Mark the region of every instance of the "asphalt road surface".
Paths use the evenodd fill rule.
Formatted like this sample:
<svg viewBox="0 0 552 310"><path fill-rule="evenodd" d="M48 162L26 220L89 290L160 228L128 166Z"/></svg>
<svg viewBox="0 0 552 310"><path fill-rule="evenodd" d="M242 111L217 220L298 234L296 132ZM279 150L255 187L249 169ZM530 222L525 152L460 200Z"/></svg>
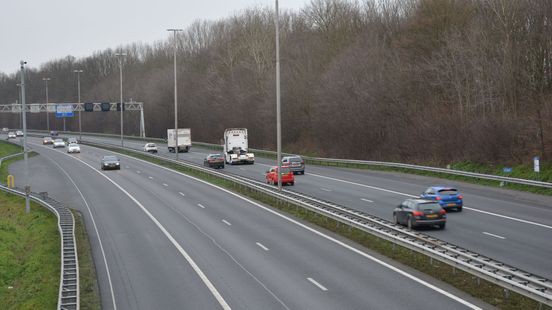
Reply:
<svg viewBox="0 0 552 310"><path fill-rule="evenodd" d="M83 145L81 154L66 154L64 150L41 145L39 139L30 139L30 146L42 155L31 159L31 185L34 191L48 191L51 196L80 210L84 216L91 239L104 309L210 309L223 308L246 309L403 309L440 308L455 309L487 307L442 284L390 262L383 261L332 236L280 214L271 209L200 181L139 160L123 157L121 171L100 171L100 157L111 152ZM22 163L18 162L10 168L20 185Z"/></svg>

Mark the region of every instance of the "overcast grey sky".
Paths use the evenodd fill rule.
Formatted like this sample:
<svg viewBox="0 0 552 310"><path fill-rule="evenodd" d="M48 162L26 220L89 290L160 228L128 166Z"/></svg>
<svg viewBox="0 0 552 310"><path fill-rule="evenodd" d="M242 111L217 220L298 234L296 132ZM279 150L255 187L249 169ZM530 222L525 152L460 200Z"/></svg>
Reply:
<svg viewBox="0 0 552 310"><path fill-rule="evenodd" d="M185 28L197 19L215 20L230 16L246 8L258 6L274 6L274 0L66 0L0 0L0 72L11 74L18 70L20 60L26 60L29 66L37 68L47 61L71 55L79 58L87 56L94 52L134 42L148 43L167 38L169 34L166 28ZM311 0L279 0L281 10L287 9L298 10L304 7Z"/></svg>

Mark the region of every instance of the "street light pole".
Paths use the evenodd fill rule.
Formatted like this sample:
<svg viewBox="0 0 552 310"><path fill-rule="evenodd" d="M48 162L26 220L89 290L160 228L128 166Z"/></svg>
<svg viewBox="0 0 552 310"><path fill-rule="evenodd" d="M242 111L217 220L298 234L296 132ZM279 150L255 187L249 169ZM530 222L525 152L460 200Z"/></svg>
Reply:
<svg viewBox="0 0 552 310"><path fill-rule="evenodd" d="M281 191L282 189L281 168L281 107L280 84L280 66L279 27L279 9L278 0L275 0L275 17L276 39L276 102L277 106L276 110L277 118L277 148L278 184L278 190Z"/></svg>
<svg viewBox="0 0 552 310"><path fill-rule="evenodd" d="M124 110L123 93L123 89L122 68L122 57L126 56L128 54L121 52L114 55L118 57L120 76L120 134L121 146L124 146L124 142L123 133L124 133L123 128L124 123L123 114Z"/></svg>
<svg viewBox="0 0 552 310"><path fill-rule="evenodd" d="M17 83L18 90L19 100L17 103L20 105L22 104L21 95L21 84L19 83ZM19 124L18 128L22 128L23 127L22 124L23 120L22 109L20 106L20 111Z"/></svg>
<svg viewBox="0 0 552 310"><path fill-rule="evenodd" d="M174 67L174 127L175 133L174 131L175 149L175 159L178 160L178 155L179 151L178 146L178 117L177 94L177 65L176 61L177 45L177 32L183 31L181 29L167 29L167 31L172 31L174 35L173 57Z"/></svg>
<svg viewBox="0 0 552 310"><path fill-rule="evenodd" d="M20 61L21 69L21 83L20 81L22 103L23 125L23 134L24 132L23 140L24 162L24 167L25 189L25 210L27 214L30 213L30 203L29 196L30 192L29 179L28 158L27 135L26 115L25 111L26 107L25 98L25 67L26 61Z"/></svg>
<svg viewBox="0 0 552 310"><path fill-rule="evenodd" d="M50 132L49 117L49 109L48 105L49 101L48 92L48 81L51 79L49 78L43 78L41 79L45 82L46 100L46 107L47 125L47 129L48 133Z"/></svg>
<svg viewBox="0 0 552 310"><path fill-rule="evenodd" d="M80 87L80 73L84 72L84 71L79 69L77 70L72 71L76 73L77 73L77 77L78 93L78 102L79 106L81 104ZM78 112L79 124L79 144L82 139L82 132L81 113L82 107L81 107Z"/></svg>

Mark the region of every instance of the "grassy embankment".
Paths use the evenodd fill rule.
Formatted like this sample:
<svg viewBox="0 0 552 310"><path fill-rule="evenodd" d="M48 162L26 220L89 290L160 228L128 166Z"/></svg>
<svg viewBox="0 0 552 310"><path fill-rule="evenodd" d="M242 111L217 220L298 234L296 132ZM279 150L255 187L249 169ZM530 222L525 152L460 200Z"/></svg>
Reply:
<svg viewBox="0 0 552 310"><path fill-rule="evenodd" d="M29 214L25 214L24 199L0 191L0 309L55 309L57 305L60 273L60 237L58 231L56 217L49 211L33 203ZM0 142L0 157L20 152L21 148L12 144ZM3 162L0 171L0 180L6 181L8 162Z"/></svg>
<svg viewBox="0 0 552 310"><path fill-rule="evenodd" d="M331 219L297 206L271 197L233 182L222 179L200 171L163 160L150 157L138 151L122 151L116 148L102 147L109 150L141 159L196 177L249 197L316 225L347 238L359 244L442 281L452 285L485 302L501 309L530 309L551 310L552 308L538 303L533 300L513 292L507 292L501 287L487 281L478 279L467 273L452 267L444 263L433 260L426 256L402 247L363 231L343 224Z"/></svg>

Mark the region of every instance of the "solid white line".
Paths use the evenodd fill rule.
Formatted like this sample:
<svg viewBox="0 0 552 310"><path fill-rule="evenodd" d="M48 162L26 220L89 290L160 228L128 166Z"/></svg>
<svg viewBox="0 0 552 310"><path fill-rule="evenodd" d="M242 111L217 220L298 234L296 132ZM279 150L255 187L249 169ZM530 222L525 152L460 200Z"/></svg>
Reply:
<svg viewBox="0 0 552 310"><path fill-rule="evenodd" d="M309 173L306 174L321 178L328 179L348 184L369 188L376 190L381 191L392 193L411 198L418 198L419 196L409 194L377 187L349 181L334 178L315 174ZM464 206L464 209L482 213L489 215L503 218L523 223L537 226L545 228L552 229L552 226L522 219L516 218L495 213L478 209L473 208Z"/></svg>
<svg viewBox="0 0 552 310"><path fill-rule="evenodd" d="M361 199L361 200L371 203L373 203L373 201L368 199L362 198Z"/></svg>
<svg viewBox="0 0 552 310"><path fill-rule="evenodd" d="M250 199L226 189L197 178L150 162L123 154L119 154L120 156L142 162L179 175L196 181L218 189L240 199L258 207L274 215L286 220L307 230L325 239L335 243L376 263L414 281L451 299L472 309L479 310L483 309L461 298L434 285L412 275L400 269L366 253L343 242L321 232L285 215L279 213Z"/></svg>
<svg viewBox="0 0 552 310"><path fill-rule="evenodd" d="M205 205L204 207L203 205L198 203L197 205L202 208L205 209Z"/></svg>
<svg viewBox="0 0 552 310"><path fill-rule="evenodd" d="M265 246L262 244L258 242L255 243L264 250L267 251L269 251L269 249Z"/></svg>
<svg viewBox="0 0 552 310"><path fill-rule="evenodd" d="M320 189L327 192L331 192L332 190L331 189L321 188Z"/></svg>
<svg viewBox="0 0 552 310"><path fill-rule="evenodd" d="M127 169L131 168L129 166L125 166L126 170Z"/></svg>
<svg viewBox="0 0 552 310"><path fill-rule="evenodd" d="M152 176L148 176L149 179L153 179L153 177Z"/></svg>
<svg viewBox="0 0 552 310"><path fill-rule="evenodd" d="M93 226L97 236L100 249L106 270L110 291L113 307L116 310L117 308L115 298L114 290L108 265L102 241L101 240L95 220L88 203L83 194L72 178L70 176L57 162L51 159L47 156L44 156L56 165L67 177L74 186L78 192L86 207L91 218Z"/></svg>
<svg viewBox="0 0 552 310"><path fill-rule="evenodd" d="M309 281L323 291L327 291L328 289L313 279L311 278L307 278L308 282Z"/></svg>
<svg viewBox="0 0 552 310"><path fill-rule="evenodd" d="M136 172L136 173L140 174L141 173L138 169Z"/></svg>
<svg viewBox="0 0 552 310"><path fill-rule="evenodd" d="M245 168L241 168L240 166L239 170L245 171L246 169Z"/></svg>
<svg viewBox="0 0 552 310"><path fill-rule="evenodd" d="M180 192L178 193L182 196L186 196L184 193Z"/></svg>
<svg viewBox="0 0 552 310"><path fill-rule="evenodd" d="M483 234L491 236L497 238L502 239L506 239L505 237L490 233L486 232L482 232Z"/></svg>
<svg viewBox="0 0 552 310"><path fill-rule="evenodd" d="M222 222L229 226L233 225L232 224L226 220L223 219Z"/></svg>
<svg viewBox="0 0 552 310"><path fill-rule="evenodd" d="M182 247L176 240L156 218L133 196L121 186L106 175L102 172L96 169L89 164L78 158L69 155L62 152L60 153L65 155L78 161L84 164L108 180L120 190L128 197L137 205L141 208L144 213L150 218L169 240L177 249L181 254L188 262L219 303L223 309L231 309L229 305L207 277L195 262L192 258Z"/></svg>
<svg viewBox="0 0 552 310"><path fill-rule="evenodd" d="M163 186L168 187L168 184L164 183L163 182Z"/></svg>

